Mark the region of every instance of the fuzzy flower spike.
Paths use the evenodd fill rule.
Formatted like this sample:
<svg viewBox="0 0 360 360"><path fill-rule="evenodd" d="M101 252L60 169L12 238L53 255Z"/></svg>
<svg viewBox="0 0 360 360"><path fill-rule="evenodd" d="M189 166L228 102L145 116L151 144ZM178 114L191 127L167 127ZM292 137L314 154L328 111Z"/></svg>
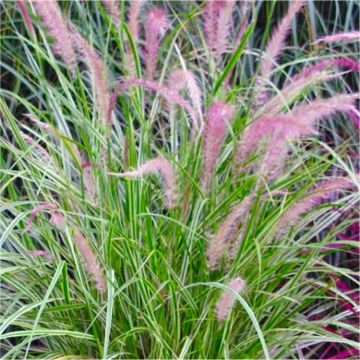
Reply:
<svg viewBox="0 0 360 360"><path fill-rule="evenodd" d="M74 30L72 37L76 48L79 54L83 56L83 60L86 64L91 74L92 83L94 91L94 95L98 108L100 120L106 125L109 125L111 121L110 102L110 93L108 81L107 76L107 71L105 65L102 60L93 47L91 47L87 41L76 31Z"/></svg>
<svg viewBox="0 0 360 360"><path fill-rule="evenodd" d="M292 206L283 214L278 223L275 235L282 235L292 226L298 223L301 219L301 215L311 210L323 200L327 200L339 192L356 187L349 178L344 177L342 178L335 178L330 180L324 181L318 184L311 190L309 194L302 199L297 202Z"/></svg>
<svg viewBox="0 0 360 360"><path fill-rule="evenodd" d="M74 234L74 241L78 250L81 255L83 259L84 266L89 275L91 279L95 284L96 289L101 293L106 292L107 288L106 281L104 275L104 271L102 267L95 254L88 243L88 242L80 231L80 230L76 228ZM57 228L60 232L65 232L66 228L66 221L63 215L58 211L58 207L54 204L41 204L33 209L25 227L24 232L28 231L31 228L32 222L37 214L44 210L48 210L52 212L49 222ZM38 255L41 253L38 251L33 253L33 255Z"/></svg>
<svg viewBox="0 0 360 360"><path fill-rule="evenodd" d="M116 24L119 24L120 20L120 14L119 5L119 1L117 0L102 0L102 2L107 12L111 17Z"/></svg>
<svg viewBox="0 0 360 360"><path fill-rule="evenodd" d="M229 39L231 31L232 21L232 15L236 2L232 0L207 0L204 11L204 27L206 38L210 50L215 56L218 63L222 54L225 53L229 44Z"/></svg>
<svg viewBox="0 0 360 360"><path fill-rule="evenodd" d="M218 321L222 321L226 320L226 319L229 314L235 303L236 299L233 293L228 290L224 290L221 295L217 303L215 311L215 315ZM245 289L246 285L245 281L240 277L232 278L227 285L230 289L237 293L241 292Z"/></svg>
<svg viewBox="0 0 360 360"><path fill-rule="evenodd" d="M74 74L74 68L76 64L76 56L71 37L71 35L66 22L63 17L57 1L53 0L46 1L42 0L31 0L36 12L40 17L50 36L54 38L55 42L52 46L54 53L60 56L73 74Z"/></svg>
<svg viewBox="0 0 360 360"><path fill-rule="evenodd" d="M198 85L197 81L195 77L191 71L175 70L169 76L167 81L167 85L169 89L171 88L176 90L179 94L181 90L186 89L189 97L196 117L197 123L194 123L194 128L195 126L199 133L201 133L203 127L202 118L202 108L201 91Z"/></svg>
<svg viewBox="0 0 360 360"><path fill-rule="evenodd" d="M258 94L255 99L255 103L259 104L263 104L267 99L267 92L265 88L266 84L269 80L272 72L275 66L277 60L283 48L284 48L285 40L291 28L291 23L294 17L301 9L305 5L306 1L304 0L294 0L290 2L288 12L282 19L278 26L273 33L265 48L265 54L262 58L260 70L260 75L261 79L258 83L260 89L258 89Z"/></svg>
<svg viewBox="0 0 360 360"><path fill-rule="evenodd" d="M234 115L234 107L221 101L217 101L212 104L208 111L204 132L203 159L203 165L201 179L202 189L207 192L211 183L217 161L221 148L221 146L227 132L230 122Z"/></svg>
<svg viewBox="0 0 360 360"><path fill-rule="evenodd" d="M176 198L176 180L175 173L171 164L168 160L162 157L157 157L146 162L137 169L135 170L122 173L109 173L107 174L122 177L137 178L149 174L155 173L161 176L165 186L165 204L167 208L172 208L175 206Z"/></svg>
<svg viewBox="0 0 360 360"><path fill-rule="evenodd" d="M145 70L146 78L150 80L154 79L156 75L156 69L161 40L165 34L166 30L169 26L169 22L166 16L165 10L159 7L154 7L149 11L146 22L145 27L146 31L145 36Z"/></svg>

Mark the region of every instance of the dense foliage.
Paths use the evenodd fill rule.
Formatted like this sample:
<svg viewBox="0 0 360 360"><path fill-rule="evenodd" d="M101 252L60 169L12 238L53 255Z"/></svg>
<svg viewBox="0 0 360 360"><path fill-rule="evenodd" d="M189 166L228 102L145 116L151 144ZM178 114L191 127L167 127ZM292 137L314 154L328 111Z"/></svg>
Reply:
<svg viewBox="0 0 360 360"><path fill-rule="evenodd" d="M247 359L294 358L344 359L359 355L358 336L359 305L357 264L359 249L358 203L359 175L358 161L359 37L357 18L360 6L354 1L311 2L247 1L65 1L20 0L1 2L0 178L1 306L0 336L3 359L148 358L152 359L225 358Z"/></svg>

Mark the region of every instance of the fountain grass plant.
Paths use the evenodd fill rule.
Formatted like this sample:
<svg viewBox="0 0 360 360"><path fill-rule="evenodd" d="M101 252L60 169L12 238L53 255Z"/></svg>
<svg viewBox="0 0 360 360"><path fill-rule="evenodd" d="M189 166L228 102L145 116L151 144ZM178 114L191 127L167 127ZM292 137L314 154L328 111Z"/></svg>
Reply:
<svg viewBox="0 0 360 360"><path fill-rule="evenodd" d="M85 1L50 2L17 0L1 2L0 196L1 288L0 338L2 359L197 359L350 358L358 355L358 279L354 265L359 247L353 232L357 217L359 178L357 158L359 112L356 107L359 79L357 75L359 49L353 15L360 13L356 1L334 1L325 6L337 15L331 22L324 14L324 3L248 1L230 2L163 1L159 2Z"/></svg>

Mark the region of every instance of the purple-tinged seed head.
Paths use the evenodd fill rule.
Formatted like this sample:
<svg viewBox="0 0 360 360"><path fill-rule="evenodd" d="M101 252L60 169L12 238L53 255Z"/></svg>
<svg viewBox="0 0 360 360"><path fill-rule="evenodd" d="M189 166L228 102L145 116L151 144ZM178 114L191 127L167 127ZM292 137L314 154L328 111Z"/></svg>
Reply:
<svg viewBox="0 0 360 360"><path fill-rule="evenodd" d="M222 101L215 101L210 107L207 114L207 118L204 131L203 160L203 165L201 179L202 187L204 191L208 191L214 174L216 163L220 153L222 143L229 127L229 125L235 113L235 107Z"/></svg>
<svg viewBox="0 0 360 360"><path fill-rule="evenodd" d="M222 321L226 319L229 314L235 303L236 299L233 293L228 290L224 290L221 295L217 303L215 311L215 315L217 320ZM230 280L227 286L231 289L237 293L241 292L245 289L246 283L241 277L237 277Z"/></svg>
<svg viewBox="0 0 360 360"><path fill-rule="evenodd" d="M147 80L153 80L156 76L156 68L157 64L160 45L161 40L169 26L169 22L167 18L165 10L159 7L154 7L149 11L146 22L145 27L146 31L145 34L145 72Z"/></svg>

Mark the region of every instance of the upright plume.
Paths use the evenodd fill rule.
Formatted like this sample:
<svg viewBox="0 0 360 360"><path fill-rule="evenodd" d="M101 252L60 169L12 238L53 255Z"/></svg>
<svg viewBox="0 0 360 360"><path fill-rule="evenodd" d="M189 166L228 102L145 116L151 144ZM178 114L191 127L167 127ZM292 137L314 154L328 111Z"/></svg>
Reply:
<svg viewBox="0 0 360 360"><path fill-rule="evenodd" d="M204 27L206 39L209 49L215 56L218 62L220 60L220 56L226 51L229 43L229 38L231 33L232 19L232 15L236 1L230 0L207 0L204 10Z"/></svg>
<svg viewBox="0 0 360 360"><path fill-rule="evenodd" d="M230 122L234 116L235 110L233 106L220 101L215 101L210 107L207 114L207 118L204 131L203 158L203 165L201 179L202 187L204 191L208 191L212 180L215 168L220 152L222 144L229 127Z"/></svg>
<svg viewBox="0 0 360 360"><path fill-rule="evenodd" d="M265 48L264 54L261 59L260 74L260 79L258 83L260 89L256 89L258 94L255 99L255 103L262 104L267 98L266 84L269 80L271 76L272 71L279 56L284 47L285 40L291 28L291 23L294 17L300 10L306 2L305 0L291 0L288 11L286 15L282 19L278 26L272 34L271 38L268 42Z"/></svg>
<svg viewBox="0 0 360 360"><path fill-rule="evenodd" d="M139 19L141 7L142 7L146 0L139 0L137 1L130 1L128 14L127 21L128 28L131 35L133 39L135 46L137 45L140 36L139 31ZM135 69L135 62L128 43L126 46L126 58L127 68L129 73L133 78L136 74Z"/></svg>
<svg viewBox="0 0 360 360"><path fill-rule="evenodd" d="M101 0L108 14L112 17L113 21L117 24L119 24L120 20L120 19L119 0Z"/></svg>
<svg viewBox="0 0 360 360"><path fill-rule="evenodd" d="M156 75L156 70L160 46L161 41L169 25L165 10L159 7L154 7L149 11L146 22L145 27L145 71L146 79L151 80L155 79Z"/></svg>
<svg viewBox="0 0 360 360"><path fill-rule="evenodd" d="M239 227L244 220L246 216L249 212L251 208L254 196L252 193L243 199L239 204L235 205L230 213L220 225L219 229L217 233L211 240L208 245L206 254L207 256L207 262L208 266L211 270L215 270L217 268L222 257L229 253L229 249L232 244Z"/></svg>
<svg viewBox="0 0 360 360"><path fill-rule="evenodd" d="M110 93L108 81L107 76L107 71L105 65L102 60L93 47L91 47L88 43L78 32L74 30L72 37L73 37L74 43L77 50L82 56L83 61L85 62L91 74L93 90L95 99L94 100L98 107L99 116L101 120L105 125L109 125L111 123L110 100Z"/></svg>

